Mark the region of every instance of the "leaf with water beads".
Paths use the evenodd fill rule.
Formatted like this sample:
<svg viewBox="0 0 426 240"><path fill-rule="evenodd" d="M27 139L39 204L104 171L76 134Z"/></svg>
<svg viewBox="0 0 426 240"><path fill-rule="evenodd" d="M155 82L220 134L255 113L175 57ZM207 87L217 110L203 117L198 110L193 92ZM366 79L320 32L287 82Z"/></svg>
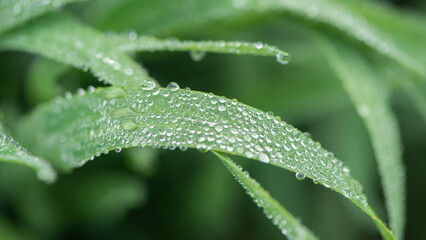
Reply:
<svg viewBox="0 0 426 240"><path fill-rule="evenodd" d="M50 183L54 182L56 178L56 173L49 163L42 159L34 156L21 146L15 141L10 137L6 136L3 132L0 125L0 161L20 164L31 168L37 172L37 177L41 180Z"/></svg>
<svg viewBox="0 0 426 240"><path fill-rule="evenodd" d="M35 0L2 0L0 3L0 34L30 19L51 11L60 7L66 4L86 0L41 0L43 1Z"/></svg>
<svg viewBox="0 0 426 240"><path fill-rule="evenodd" d="M260 42L253 43L236 41L193 41L189 40L183 41L175 39L161 39L150 36L141 36L137 37L136 33L132 32L129 34L114 35L110 34L108 35L109 39L122 51L132 52L137 51L148 51L152 52L157 51L189 51L191 54L191 58L196 61L200 61L204 56L206 52L219 53L225 53L241 55L272 56L276 57L278 62L284 64L288 63L289 59L289 54L273 46Z"/></svg>
<svg viewBox="0 0 426 240"><path fill-rule="evenodd" d="M99 17L102 21L100 25L109 26L115 29L135 29L140 32L154 32L158 34L168 34L174 30L180 30L202 25L212 21L240 17L244 15L265 14L272 12L283 12L291 16L295 20L329 26L339 34L344 35L367 46L376 52L391 59L407 69L421 76L426 80L426 64L425 51L422 47L426 40L425 19L407 12L399 12L386 5L372 1L298 0L193 0L181 0L177 2L163 1L158 0L148 3L139 3L131 1L108 6L100 11L96 9L106 4L94 2L90 9L91 12L103 12ZM153 10L161 8L162 10L152 14ZM116 16L121 13L122 18L118 20Z"/></svg>
<svg viewBox="0 0 426 240"><path fill-rule="evenodd" d="M66 170L81 166L87 161L116 148L121 148L141 146L175 148L179 147L218 151L254 159L302 174L344 195L374 219L376 223L386 231L386 227L377 217L369 205L358 181L354 180L344 168L344 164L306 135L273 115L232 100L209 93L178 89L158 88L143 90L139 87L108 87L67 98L59 98L38 108L22 121L19 128L22 138L31 150L47 158L57 167ZM32 135L24 135L31 130Z"/></svg>
<svg viewBox="0 0 426 240"><path fill-rule="evenodd" d="M25 51L36 53L48 58L86 70L90 69L94 75L108 83L113 85L140 86L143 80L150 78L146 72L140 66L124 53L119 52L102 34L82 23L67 15L57 14L43 17L21 28L12 31L0 38L0 49L9 49Z"/></svg>
<svg viewBox="0 0 426 240"><path fill-rule="evenodd" d="M269 193L263 189L257 181L251 178L247 172L243 171L241 167L237 165L226 155L213 151L214 154L221 159L223 163L229 171L253 199L259 207L262 207L267 218L271 220L281 231L288 239L296 239L300 240L317 239L312 233L283 207Z"/></svg>

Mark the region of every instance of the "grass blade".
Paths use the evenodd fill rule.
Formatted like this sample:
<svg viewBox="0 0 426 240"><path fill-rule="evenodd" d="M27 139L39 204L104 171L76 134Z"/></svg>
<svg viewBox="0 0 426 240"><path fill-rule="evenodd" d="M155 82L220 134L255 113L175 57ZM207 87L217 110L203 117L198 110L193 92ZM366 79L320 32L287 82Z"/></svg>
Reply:
<svg viewBox="0 0 426 240"><path fill-rule="evenodd" d="M90 4L88 10L95 13L94 21L101 25L106 25L116 30L135 29L140 32L168 33L177 29L188 29L188 26L201 25L213 20L224 19L250 14L263 14L271 12L284 12L298 20L313 22L319 25L332 27L335 31L367 46L377 53L385 56L426 81L426 51L421 47L426 40L426 31L424 27L426 19L422 17L397 11L383 4L364 1L346 1L324 0L315 1L305 0L250 0L244 1L222 0L203 1L189 0L182 0L177 2L161 1L150 2L124 1L108 5L105 9L99 10L100 4L105 5L103 2ZM159 8L163 10L152 14L153 10ZM118 21L116 15L124 16Z"/></svg>
<svg viewBox="0 0 426 240"><path fill-rule="evenodd" d="M27 0L2 0L0 3L0 34L1 34L10 29L30 19L49 12L69 3L81 1L86 1L84 0L45 0L41 1Z"/></svg>
<svg viewBox="0 0 426 240"><path fill-rule="evenodd" d="M171 3L167 1L141 2L129 0L125 1L105 3L95 2L89 4L87 10L91 13L90 17L92 22L96 22L98 26L106 26L119 31L134 29L140 32L162 34L186 29L190 26L199 26L215 20L234 18L242 15L255 14L263 14L271 12L284 12L298 20L313 22L320 26L331 26L337 33L350 38L367 46L377 53L398 64L409 73L403 81L412 81L412 83L401 85L413 99L422 116L426 119L424 107L426 101L423 97L424 91L415 91L414 95L411 89L419 87L419 82L426 80L426 48L422 47L426 41L426 18L407 12L401 12L383 3L367 1L345 1L321 0L313 2L309 0L251 0L243 1L221 0L208 1L182 0ZM159 8L163 10L152 14L153 10ZM117 21L117 15L123 16ZM107 7L101 9L100 4Z"/></svg>
<svg viewBox="0 0 426 240"><path fill-rule="evenodd" d="M56 178L56 174L55 170L51 167L49 163L42 159L34 156L27 151L23 148L15 141L11 138L5 135L0 126L0 162L7 162L21 164L33 169L37 172L37 177L41 180L50 183L54 182Z"/></svg>
<svg viewBox="0 0 426 240"><path fill-rule="evenodd" d="M392 235L368 204L359 182L350 177L349 169L312 139L290 125L282 121L271 113L266 113L233 100L205 93L178 89L177 84L169 84L168 88L154 88L152 83L152 87L116 87L102 88L67 99L60 98L37 109L24 120L19 127L22 138L35 152L51 160L54 165L64 170L70 170L103 153L116 148L143 146L174 148L196 148L202 150L214 150L258 160L304 175L344 195L369 215L386 235L386 239L393 239ZM29 130L33 131L31 135L25 135Z"/></svg>
<svg viewBox="0 0 426 240"><path fill-rule="evenodd" d="M114 47L102 34L67 15L51 15L41 18L25 27L15 30L0 38L0 48L26 51L38 54L54 60L80 68L84 70L90 69L94 74L102 80L113 85L126 86L140 86L144 79L150 79L147 73L135 62L127 55L116 50Z"/></svg>
<svg viewBox="0 0 426 240"><path fill-rule="evenodd" d="M364 122L369 133L373 146L378 166L379 172L381 176L391 229L399 240L402 237L405 218L405 174L402 161L401 142L398 125L390 107L389 94L389 90L384 81L380 81L380 76L369 63L365 57L351 47L335 40L329 39L325 43L325 52L332 67L341 80L343 85Z"/></svg>
<svg viewBox="0 0 426 240"><path fill-rule="evenodd" d="M262 207L267 218L271 220L288 239L296 239L300 240L317 239L312 233L283 207L265 190L261 187L259 183L249 176L247 172L243 172L240 166L238 166L226 155L213 151L213 152L223 163L228 170L254 200L259 207Z"/></svg>
<svg viewBox="0 0 426 240"><path fill-rule="evenodd" d="M228 53L240 55L244 54L262 56L274 56L281 62L288 62L289 54L273 46L270 46L261 42L253 43L244 42L214 41L182 41L175 39L161 39L151 36L143 36L137 37L134 32L127 35L110 35L109 38L121 51L131 52L140 51L180 51L201 52Z"/></svg>

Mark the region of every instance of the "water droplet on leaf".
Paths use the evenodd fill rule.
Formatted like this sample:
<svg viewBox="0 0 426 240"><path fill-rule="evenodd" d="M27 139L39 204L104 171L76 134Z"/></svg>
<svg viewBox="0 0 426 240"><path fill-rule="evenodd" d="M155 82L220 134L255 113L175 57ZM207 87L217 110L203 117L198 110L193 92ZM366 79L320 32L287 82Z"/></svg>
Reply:
<svg viewBox="0 0 426 240"><path fill-rule="evenodd" d="M265 163L269 163L270 161L270 160L267 154L263 153L260 153L259 156L259 160Z"/></svg>
<svg viewBox="0 0 426 240"><path fill-rule="evenodd" d="M155 88L156 86L156 84L151 80L145 80L142 84L141 88L144 90L151 90Z"/></svg>
<svg viewBox="0 0 426 240"><path fill-rule="evenodd" d="M290 55L285 53L280 53L276 55L276 59L278 63L283 64L284 64L284 65L289 63L290 57Z"/></svg>
<svg viewBox="0 0 426 240"><path fill-rule="evenodd" d="M304 180L305 179L305 175L302 174L298 172L295 174L296 179L299 180Z"/></svg>
<svg viewBox="0 0 426 240"><path fill-rule="evenodd" d="M198 62L204 59L206 55L206 53L202 51L191 51L189 54L191 59L194 61Z"/></svg>
<svg viewBox="0 0 426 240"><path fill-rule="evenodd" d="M167 88L171 90L171 91L175 91L180 89L179 85L175 82L170 82L167 86Z"/></svg>

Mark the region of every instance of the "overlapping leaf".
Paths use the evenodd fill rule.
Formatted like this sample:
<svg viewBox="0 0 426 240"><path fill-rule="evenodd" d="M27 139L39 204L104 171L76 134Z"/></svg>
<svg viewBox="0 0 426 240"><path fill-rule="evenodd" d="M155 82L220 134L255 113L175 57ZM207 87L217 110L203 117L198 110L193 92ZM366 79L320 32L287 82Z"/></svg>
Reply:
<svg viewBox="0 0 426 240"><path fill-rule="evenodd" d="M389 96L389 88L380 75L374 69L367 59L351 47L336 40L326 38L328 42L324 42L325 46L325 54L339 77L357 109L359 114L365 123L371 138L375 153L386 199L386 204L388 209L391 228L398 239L402 237L404 223L405 209L405 174L403 170L401 146L401 142L398 125L390 107Z"/></svg>
<svg viewBox="0 0 426 240"><path fill-rule="evenodd" d="M258 206L263 208L266 215L281 231L288 239L296 239L300 240L317 239L314 235L284 208L261 187L260 184L249 176L248 172L243 172L242 168L234 163L229 157L219 153L214 152L216 156L220 158L228 170L254 200Z"/></svg>
<svg viewBox="0 0 426 240"><path fill-rule="evenodd" d="M62 6L66 4L85 0L2 0L0 3L0 34L24 22L29 19L49 12Z"/></svg>
<svg viewBox="0 0 426 240"><path fill-rule="evenodd" d="M33 169L37 172L37 176L39 179L49 183L53 182L56 178L56 174L55 170L51 167L49 163L42 159L31 154L10 137L6 136L3 132L0 125L0 161L21 164Z"/></svg>
<svg viewBox="0 0 426 240"><path fill-rule="evenodd" d="M36 153L44 156L61 169L68 170L82 165L87 161L103 153L116 148L143 146L175 148L196 148L202 150L213 150L246 157L281 167L304 175L342 194L371 216L387 238L393 238L386 227L376 216L369 206L358 182L350 177L349 169L316 142L295 128L269 113L264 112L240 103L236 100L231 100L211 94L179 89L175 84L170 84L168 88L154 88L152 84L146 84L144 88L136 87L117 87L101 88L67 99L58 99L37 109L21 123L20 129L22 133L32 131L31 135L22 138Z"/></svg>
<svg viewBox="0 0 426 240"><path fill-rule="evenodd" d="M36 53L63 63L71 65L85 70L89 69L98 77L113 85L138 86L142 83L142 81L149 78L148 74L135 62L127 55L118 51L102 34L66 15L50 15L45 17L41 18L25 27L15 30L0 38L0 49L7 49L22 50Z"/></svg>

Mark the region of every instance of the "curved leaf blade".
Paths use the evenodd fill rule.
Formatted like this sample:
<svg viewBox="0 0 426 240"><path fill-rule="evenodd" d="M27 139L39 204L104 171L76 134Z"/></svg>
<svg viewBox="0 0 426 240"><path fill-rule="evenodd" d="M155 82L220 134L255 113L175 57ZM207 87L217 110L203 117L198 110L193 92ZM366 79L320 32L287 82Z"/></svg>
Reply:
<svg viewBox="0 0 426 240"><path fill-rule="evenodd" d="M168 33L177 29L186 29L190 26L201 25L213 20L237 17L246 14L276 12L284 12L297 18L330 26L349 37L368 46L378 53L383 54L406 68L415 72L426 79L426 64L425 51L420 48L426 40L425 18L404 12L398 11L382 3L368 1L304 0L246 0L242 1L226 0L207 0L203 1L191 0L183 0L172 2L165 0L143 2L128 0L127 1L103 3L97 2L90 3L87 9L90 13L94 13L93 21L101 25L105 25L117 30L134 29L140 32ZM117 16L124 16L118 20L117 20ZM163 11L153 11L159 8ZM396 31L404 34L395 34ZM108 5L103 9L99 8Z"/></svg>
<svg viewBox="0 0 426 240"><path fill-rule="evenodd" d="M124 86L140 86L143 81L150 78L146 72L135 62L127 55L118 51L114 47L102 34L69 16L57 14L46 16L22 28L15 30L0 38L0 49L8 49L26 51L44 56L48 58L86 70L90 68L93 73L102 80L113 85Z"/></svg>
<svg viewBox="0 0 426 240"><path fill-rule="evenodd" d="M340 193L353 202L375 220L376 224L387 234L387 239L393 239L392 235L368 204L359 182L350 177L349 170L329 152L303 133L269 113L264 112L240 103L236 100L231 100L211 94L173 88L156 88L149 90L133 87L108 87L67 99L60 98L37 109L22 122L19 128L22 134L31 129L33 134L23 137L28 146L37 153L51 160L54 165L64 170L70 170L103 153L116 148L143 146L177 148L196 148L202 150L212 150L251 158L302 174Z"/></svg>
<svg viewBox="0 0 426 240"><path fill-rule="evenodd" d="M249 176L248 172L243 172L242 168L238 166L226 155L213 151L213 152L223 163L228 170L253 199L259 207L263 208L264 212L268 219L270 219L288 239L296 239L300 240L317 239L313 233L312 233L282 206L265 190L261 186L258 182Z"/></svg>
<svg viewBox="0 0 426 240"><path fill-rule="evenodd" d="M395 117L392 112L389 99L389 90L384 82L368 63L365 57L355 50L339 41L325 38L327 42L323 42L325 51L324 52L347 92L357 109L358 113L363 120L369 133L373 146L383 187L391 228L394 232L398 240L402 237L405 215L405 174L402 159L401 142L398 124Z"/></svg>
<svg viewBox="0 0 426 240"><path fill-rule="evenodd" d="M84 1L88 0L45 0L41 1L37 0L2 0L0 3L0 34L20 24L30 19L51 11L56 9L64 5L75 2Z"/></svg>
<svg viewBox="0 0 426 240"><path fill-rule="evenodd" d="M143 51L179 51L202 52L225 53L229 53L239 55L272 56L276 57L281 62L287 62L289 57L288 53L277 48L260 42L253 43L236 41L193 41L189 40L183 41L175 39L161 39L151 36L141 36L137 37L133 31L132 33L125 35L109 35L109 38L120 50L128 52Z"/></svg>
<svg viewBox="0 0 426 240"><path fill-rule="evenodd" d="M0 126L0 162L7 162L21 164L33 169L37 172L37 178L48 183L53 183L56 179L56 172L49 163L42 159L34 156L21 146L15 141L11 138L5 135Z"/></svg>

